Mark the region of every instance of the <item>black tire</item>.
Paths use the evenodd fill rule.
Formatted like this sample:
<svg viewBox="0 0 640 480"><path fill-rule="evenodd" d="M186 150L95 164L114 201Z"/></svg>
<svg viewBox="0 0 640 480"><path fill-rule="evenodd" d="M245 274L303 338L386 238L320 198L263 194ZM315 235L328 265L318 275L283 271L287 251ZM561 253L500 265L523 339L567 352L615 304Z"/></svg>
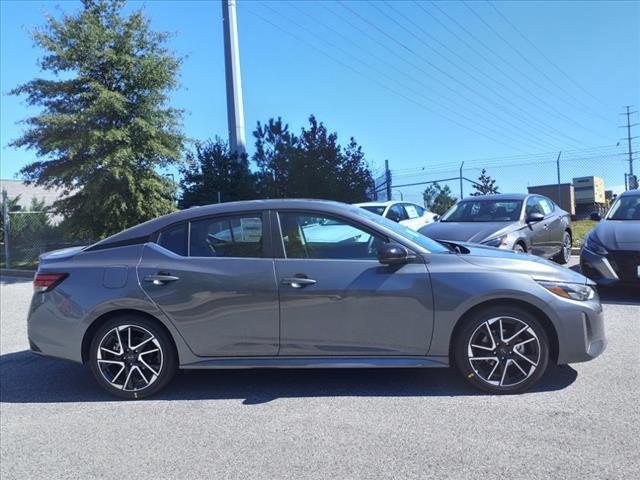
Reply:
<svg viewBox="0 0 640 480"><path fill-rule="evenodd" d="M571 255L572 238L570 233L566 230L563 235L562 246L561 251L552 259L556 262L563 265L568 263L570 259Z"/></svg>
<svg viewBox="0 0 640 480"><path fill-rule="evenodd" d="M549 359L549 341L543 326L537 318L526 310L512 306L492 306L472 313L469 317L463 320L464 324L458 331L454 340L453 354L455 365L469 383L475 387L494 394L511 394L523 392L535 384L545 372ZM512 342L502 342L499 336L499 318L503 319L503 338ZM529 328L513 340L509 338L512 333L526 327ZM492 338L497 346L490 350ZM479 360L477 359L494 357L497 360ZM523 345L519 343L526 341Z"/></svg>
<svg viewBox="0 0 640 480"><path fill-rule="evenodd" d="M155 394L167 385L176 373L178 366L177 353L172 339L157 322L141 316L133 315L120 315L109 320L97 330L91 342L89 356L91 369L97 381L106 391L118 397L128 399L141 399ZM142 345L137 350L129 349L130 346L136 347Z"/></svg>
<svg viewBox="0 0 640 480"><path fill-rule="evenodd" d="M516 242L518 243L514 244L513 249L515 251L518 253L525 253L527 252L526 247L520 242Z"/></svg>

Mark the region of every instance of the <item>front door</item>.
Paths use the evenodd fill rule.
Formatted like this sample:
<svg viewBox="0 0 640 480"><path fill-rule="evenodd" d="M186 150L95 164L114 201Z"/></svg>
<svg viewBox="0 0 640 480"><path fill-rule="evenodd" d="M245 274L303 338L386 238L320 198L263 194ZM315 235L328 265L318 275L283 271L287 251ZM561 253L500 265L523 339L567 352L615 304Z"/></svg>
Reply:
<svg viewBox="0 0 640 480"><path fill-rule="evenodd" d="M433 308L430 281L425 263L419 258L413 262L399 266L383 266L377 260L377 248L388 239L342 219L321 214L298 212L281 212L278 219L286 258L275 259L276 275L279 283L281 324L280 355L331 356L352 356L425 355L428 349L433 326Z"/></svg>
<svg viewBox="0 0 640 480"><path fill-rule="evenodd" d="M528 253L542 257L547 256L549 247L548 242L549 235L548 231L549 227L547 218L538 222L528 223L526 228L530 230L529 234L530 242L530 249ZM532 213L540 213L544 215L544 211L538 197L529 197L527 201L525 213L525 218Z"/></svg>
<svg viewBox="0 0 640 480"><path fill-rule="evenodd" d="M175 324L194 353L199 356L234 356L277 355L279 338L278 292L274 272L273 258L264 241L269 239L267 215L260 213L244 214L200 219L170 227L161 233L157 243L152 243L145 246L138 270L140 284L144 290Z"/></svg>

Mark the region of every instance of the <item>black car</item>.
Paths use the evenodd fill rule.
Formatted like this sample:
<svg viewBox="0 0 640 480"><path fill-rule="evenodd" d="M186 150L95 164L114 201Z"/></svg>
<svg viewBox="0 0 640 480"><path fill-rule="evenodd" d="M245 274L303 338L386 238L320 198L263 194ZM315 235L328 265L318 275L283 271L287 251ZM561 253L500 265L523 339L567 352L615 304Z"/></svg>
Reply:
<svg viewBox="0 0 640 480"><path fill-rule="evenodd" d="M477 243L504 249L508 249L552 259L563 264L568 262L571 254L572 236L570 215L549 199L541 195L523 194L495 194L497 195L473 196L459 201L437 222L422 227L419 232L436 240Z"/></svg>
<svg viewBox="0 0 640 480"><path fill-rule="evenodd" d="M640 284L640 190L631 190L621 194L612 205L602 220L597 213L592 214L592 219L600 222L587 236L581 252L580 263L583 274L601 284L625 283Z"/></svg>

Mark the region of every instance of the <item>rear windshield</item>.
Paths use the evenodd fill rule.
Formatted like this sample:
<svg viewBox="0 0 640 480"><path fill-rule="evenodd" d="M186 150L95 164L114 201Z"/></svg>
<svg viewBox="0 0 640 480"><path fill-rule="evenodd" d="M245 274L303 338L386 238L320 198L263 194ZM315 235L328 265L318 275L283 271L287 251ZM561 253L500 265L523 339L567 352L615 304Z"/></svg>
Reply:
<svg viewBox="0 0 640 480"><path fill-rule="evenodd" d="M519 221L522 207L522 201L516 200L479 200L477 201L469 200L458 203L453 207L442 217L441 222L510 222Z"/></svg>
<svg viewBox="0 0 640 480"><path fill-rule="evenodd" d="M384 212L386 207L384 206L362 206L359 208L362 208L377 215L383 215Z"/></svg>

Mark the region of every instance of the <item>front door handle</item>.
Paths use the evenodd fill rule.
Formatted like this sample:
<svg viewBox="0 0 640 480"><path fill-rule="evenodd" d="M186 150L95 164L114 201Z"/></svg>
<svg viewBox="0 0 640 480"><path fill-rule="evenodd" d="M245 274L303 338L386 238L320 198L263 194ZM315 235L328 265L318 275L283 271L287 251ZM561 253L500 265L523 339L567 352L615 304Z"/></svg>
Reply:
<svg viewBox="0 0 640 480"><path fill-rule="evenodd" d="M145 276L144 279L147 282L153 283L155 285L163 285L167 283L179 280L179 277L163 273L158 274Z"/></svg>
<svg viewBox="0 0 640 480"><path fill-rule="evenodd" d="M303 277L290 277L282 279L282 284L291 286L294 288L302 288L308 285L312 285L318 282L314 279Z"/></svg>

